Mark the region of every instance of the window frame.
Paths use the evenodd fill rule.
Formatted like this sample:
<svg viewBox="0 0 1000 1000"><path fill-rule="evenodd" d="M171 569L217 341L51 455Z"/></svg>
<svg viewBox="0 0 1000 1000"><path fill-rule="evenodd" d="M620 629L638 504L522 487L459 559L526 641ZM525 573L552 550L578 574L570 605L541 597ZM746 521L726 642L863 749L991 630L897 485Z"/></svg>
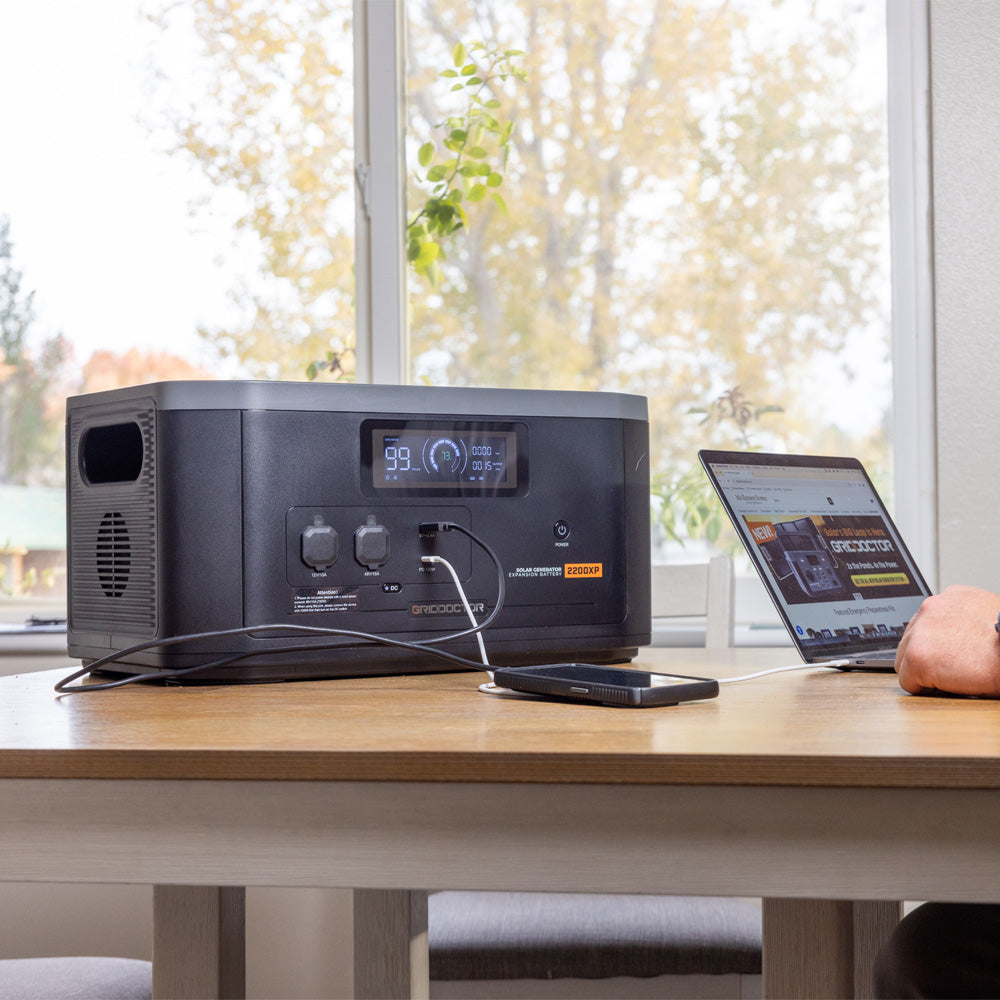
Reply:
<svg viewBox="0 0 1000 1000"><path fill-rule="evenodd" d="M399 0L354 0L355 210L356 381L380 384L405 384L409 375L409 343L404 232L406 205L404 122L405 93L404 4Z"/></svg>
<svg viewBox="0 0 1000 1000"><path fill-rule="evenodd" d="M891 439L894 471L895 518L931 585L937 580L937 518L931 167L930 156L930 67L929 0L886 0L890 201L892 409ZM405 105L404 0L355 0L355 139L357 180L356 275L358 380L402 384L409 380L409 348L405 247Z"/></svg>
<svg viewBox="0 0 1000 1000"><path fill-rule="evenodd" d="M928 0L887 0L888 110L892 324L891 344L893 399L891 436L895 497L895 519L933 590L938 581L934 294L930 122L930 37Z"/></svg>
<svg viewBox="0 0 1000 1000"><path fill-rule="evenodd" d="M885 0L887 25L893 395L892 430L896 520L933 588L938 583L934 292L930 123L930 45L929 0ZM409 342L404 232L406 215L404 0L353 0L354 46L356 224L355 279L357 380L365 383L404 384L409 381Z"/></svg>

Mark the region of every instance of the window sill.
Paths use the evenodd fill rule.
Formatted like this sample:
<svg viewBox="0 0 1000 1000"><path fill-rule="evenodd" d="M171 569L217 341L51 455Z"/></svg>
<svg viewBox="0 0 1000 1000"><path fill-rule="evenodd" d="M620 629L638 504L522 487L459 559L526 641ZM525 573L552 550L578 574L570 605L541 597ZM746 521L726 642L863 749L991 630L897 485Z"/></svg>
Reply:
<svg viewBox="0 0 1000 1000"><path fill-rule="evenodd" d="M694 647L705 646L705 626L704 619L696 618L681 618L675 619L653 621L651 647ZM734 633L734 645L738 647L780 647L791 648L792 644L783 626L776 624L737 624Z"/></svg>

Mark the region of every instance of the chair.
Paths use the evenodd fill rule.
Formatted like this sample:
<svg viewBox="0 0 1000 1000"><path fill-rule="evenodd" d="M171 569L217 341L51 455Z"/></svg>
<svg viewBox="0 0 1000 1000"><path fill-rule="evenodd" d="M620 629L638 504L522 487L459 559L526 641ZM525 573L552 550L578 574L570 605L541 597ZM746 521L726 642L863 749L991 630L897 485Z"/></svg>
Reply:
<svg viewBox="0 0 1000 1000"><path fill-rule="evenodd" d="M134 959L94 957L56 957L48 958L0 959L0 1000L115 1000L152 1000L152 968L150 962Z"/></svg>
<svg viewBox="0 0 1000 1000"><path fill-rule="evenodd" d="M760 996L761 988L761 911L756 902L732 898L684 897L605 894L443 891L428 898L428 929L431 993L436 1000L517 997L657 997L712 998Z"/></svg>
<svg viewBox="0 0 1000 1000"><path fill-rule="evenodd" d="M444 891L432 894L428 901L428 933L432 994L434 998L519 997L665 997L708 998L760 996L761 987L761 913L759 902L734 898L682 897L609 894ZM733 567L731 558L723 554L702 565L653 566L652 603L654 618L675 645L680 634L701 645L701 618L705 617L704 644L715 649L733 645ZM673 631L676 621L684 621L689 631Z"/></svg>

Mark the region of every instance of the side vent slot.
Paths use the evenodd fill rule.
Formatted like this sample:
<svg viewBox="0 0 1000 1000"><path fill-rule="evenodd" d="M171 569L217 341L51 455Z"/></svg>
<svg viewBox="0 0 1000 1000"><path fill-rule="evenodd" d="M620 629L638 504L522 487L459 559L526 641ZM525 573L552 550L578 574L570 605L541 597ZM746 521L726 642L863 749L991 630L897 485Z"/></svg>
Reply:
<svg viewBox="0 0 1000 1000"><path fill-rule="evenodd" d="M128 529L123 515L119 512L112 512L104 515L98 530L96 548L96 561L97 575L105 594L109 597L118 598L122 597L128 584L131 567L131 547Z"/></svg>

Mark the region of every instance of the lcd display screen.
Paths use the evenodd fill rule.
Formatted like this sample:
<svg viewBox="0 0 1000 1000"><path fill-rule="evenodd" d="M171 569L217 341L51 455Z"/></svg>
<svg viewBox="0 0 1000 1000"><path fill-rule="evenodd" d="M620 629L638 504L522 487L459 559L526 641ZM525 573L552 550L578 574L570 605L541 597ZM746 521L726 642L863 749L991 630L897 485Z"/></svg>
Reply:
<svg viewBox="0 0 1000 1000"><path fill-rule="evenodd" d="M465 430L457 428L426 428L408 426L404 428L373 427L372 432L372 485L375 489L432 490L453 487L464 492L508 490L517 487L518 457L517 434L512 430Z"/></svg>

